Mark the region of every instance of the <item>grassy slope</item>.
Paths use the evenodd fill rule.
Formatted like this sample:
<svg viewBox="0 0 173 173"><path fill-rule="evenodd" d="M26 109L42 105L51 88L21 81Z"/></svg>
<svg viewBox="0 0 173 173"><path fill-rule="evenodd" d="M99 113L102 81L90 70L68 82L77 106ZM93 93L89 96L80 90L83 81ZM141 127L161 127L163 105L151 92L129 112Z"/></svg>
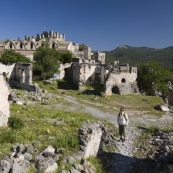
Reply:
<svg viewBox="0 0 173 173"><path fill-rule="evenodd" d="M15 144L16 142L20 142L25 144L29 144L35 141L40 141L40 145L38 146L38 150L42 150L49 145L51 145L56 148L66 148L66 153L70 153L78 150L78 129L82 124L88 120L97 121L97 119L87 114L80 113L76 112L72 112L49 109L47 109L39 103L35 102L34 104L24 105L22 106L14 104L10 105L11 116L15 116L19 118L24 122L25 126L22 130L14 130L8 127L0 127L0 145L1 157L6 154L9 154L11 146ZM116 110L112 108L117 108L117 112L121 106L125 107L129 110L149 111L153 114L160 115L158 112L153 109L153 107L160 103L160 99L157 97L142 96L128 95L115 95L108 97L104 96L100 97L93 93L93 90L89 90L87 93L78 91L70 90L65 91L57 90L56 84L52 85L43 85L42 83L38 82L43 88L48 90L49 93L58 94L58 95L62 93L65 95L72 96L76 98L81 101L86 101L84 105L91 105L96 107L104 111L114 112ZM54 126L53 124L55 120L64 122L60 125ZM57 100L58 103L63 102L61 103L66 104L63 99ZM24 94L24 92L20 90L18 93L20 95ZM97 164L99 164L99 161L93 160ZM99 104L107 106L108 107L99 106ZM56 139L52 139L53 136ZM88 93L91 92L91 94Z"/></svg>

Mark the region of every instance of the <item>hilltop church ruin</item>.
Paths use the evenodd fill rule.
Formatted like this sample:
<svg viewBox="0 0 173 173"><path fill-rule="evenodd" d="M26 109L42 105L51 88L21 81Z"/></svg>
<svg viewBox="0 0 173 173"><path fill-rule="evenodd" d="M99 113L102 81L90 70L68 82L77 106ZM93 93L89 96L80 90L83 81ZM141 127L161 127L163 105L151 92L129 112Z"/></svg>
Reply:
<svg viewBox="0 0 173 173"><path fill-rule="evenodd" d="M74 43L65 41L65 34L60 34L57 32L50 31L50 32L45 31L41 34L37 34L36 38L32 37L25 36L25 40L9 40L3 41L5 42L0 41L0 52L7 49L11 49L17 52L19 52L27 57L31 60L33 60L33 55L36 50L39 46L44 46L46 40L48 40L50 48L56 49L62 51L67 50L71 52L75 57L71 63L65 64L61 64L60 69L60 79L65 78L67 71L69 75L73 80L74 84L78 86L79 90L83 90L86 84L91 83L98 83L104 85L105 93L107 95L111 95L112 93L125 94L130 94L139 93L138 88L136 79L137 79L137 67L131 67L127 64L121 64L117 61L116 63L108 64L105 63L105 53L97 52L92 53L90 47L85 47L84 51L79 51L79 44ZM32 74L31 72L32 68L32 64L26 64L20 63L22 64L17 64L12 68L5 71L0 70L0 74L4 72L10 74L10 78L13 84L17 81L17 87L22 86L21 87L29 90L33 90L32 81Z"/></svg>

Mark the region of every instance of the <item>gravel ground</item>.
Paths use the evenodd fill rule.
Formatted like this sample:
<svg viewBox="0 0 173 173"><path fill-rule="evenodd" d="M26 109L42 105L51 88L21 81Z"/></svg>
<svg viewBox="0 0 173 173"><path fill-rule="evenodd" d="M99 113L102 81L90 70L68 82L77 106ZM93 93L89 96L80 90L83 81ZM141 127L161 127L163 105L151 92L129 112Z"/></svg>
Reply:
<svg viewBox="0 0 173 173"><path fill-rule="evenodd" d="M133 154L134 145L133 143L136 137L140 135L140 127L145 126L143 127L148 127L152 125L155 125L159 127L168 127L173 120L173 118L172 113L163 113L164 116L160 117L153 116L146 112L129 111L131 112L126 111L126 112L129 116L130 121L128 127L127 125L126 132L127 140L123 143L118 140L120 139L117 139L118 146L118 150L104 155L104 161L105 161L107 166L108 166L105 172L110 173L130 173L131 171L132 166L139 160L141 163L141 160L134 157ZM109 112L104 112L95 107L95 103L93 101L93 107L89 101L90 105L89 107L86 103L87 101L82 102L81 100L77 100L74 98L70 96L65 96L64 94L63 98L69 103L68 106L61 104L63 103L54 105L53 104L54 108L60 109L68 111L77 111L87 113L92 115L98 118L102 118L107 120L117 126L117 120L118 110L115 111L115 114L107 113ZM98 105L101 106L106 106L104 105Z"/></svg>

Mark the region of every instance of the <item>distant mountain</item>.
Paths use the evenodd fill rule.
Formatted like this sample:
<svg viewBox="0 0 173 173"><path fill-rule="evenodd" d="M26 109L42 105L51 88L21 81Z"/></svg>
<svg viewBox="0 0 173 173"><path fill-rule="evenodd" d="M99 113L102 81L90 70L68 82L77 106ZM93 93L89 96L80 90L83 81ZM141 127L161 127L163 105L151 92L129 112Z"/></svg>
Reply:
<svg viewBox="0 0 173 173"><path fill-rule="evenodd" d="M120 63L129 63L130 66L137 66L141 63L146 63L152 60L155 60L162 66L169 69L173 69L173 46L168 47L163 49L159 49L144 47L133 47L126 45L122 46L120 46L113 50L109 51L104 51L106 55L106 62L111 62L117 60L119 60Z"/></svg>

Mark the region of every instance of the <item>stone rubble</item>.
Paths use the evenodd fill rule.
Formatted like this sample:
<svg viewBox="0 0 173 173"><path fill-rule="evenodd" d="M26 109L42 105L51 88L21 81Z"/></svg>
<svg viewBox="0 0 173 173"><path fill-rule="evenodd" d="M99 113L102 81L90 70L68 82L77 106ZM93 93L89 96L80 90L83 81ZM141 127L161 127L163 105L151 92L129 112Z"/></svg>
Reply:
<svg viewBox="0 0 173 173"><path fill-rule="evenodd" d="M35 159L33 159L33 154L38 154L37 153L34 148L34 145L24 145L20 143L16 143L13 147L12 145L11 151L12 151L10 156L4 156L1 161L0 164L0 172L7 173L26 173L29 169L32 164L34 164L36 172L44 171L46 173L55 171L57 168L58 167L56 162L57 154L53 152L53 150L52 149L51 154L55 157L53 158L49 157L49 154L45 155L44 156L41 152L39 155L36 155ZM49 146L48 148L43 151L44 154L45 150L49 153L51 147Z"/></svg>
<svg viewBox="0 0 173 173"><path fill-rule="evenodd" d="M55 95L50 94L45 90L41 90L38 92L31 92L25 91L24 95L21 95L17 93L16 95L16 91L18 90L12 89L14 90L11 90L9 97L9 102L11 103L15 103L19 105L28 104L32 102L41 102L43 104L47 104L58 101L58 100L62 98L59 95L58 97Z"/></svg>
<svg viewBox="0 0 173 173"><path fill-rule="evenodd" d="M91 156L97 156L102 150L102 145L113 146L115 147L115 139L112 138L115 134L115 129L109 129L105 126L103 122L92 122L88 121L88 123L79 128L78 133L79 131L79 141L82 148L72 156L68 156L64 158L62 162L64 163L62 169L62 173L81 173L79 172L88 173L94 173L97 169L88 161L86 159ZM39 153L36 147L39 143L39 141L35 141L33 144L29 144L25 145L20 143L16 143L11 149L11 153L10 156L4 156L0 162L0 172L5 173L25 173L29 170L32 165L37 173L42 173L40 172L49 173L53 173L58 167L58 162L62 156L65 151L66 150L62 148L56 149L51 146L49 146ZM63 170L64 165L71 164L72 166L70 170Z"/></svg>

